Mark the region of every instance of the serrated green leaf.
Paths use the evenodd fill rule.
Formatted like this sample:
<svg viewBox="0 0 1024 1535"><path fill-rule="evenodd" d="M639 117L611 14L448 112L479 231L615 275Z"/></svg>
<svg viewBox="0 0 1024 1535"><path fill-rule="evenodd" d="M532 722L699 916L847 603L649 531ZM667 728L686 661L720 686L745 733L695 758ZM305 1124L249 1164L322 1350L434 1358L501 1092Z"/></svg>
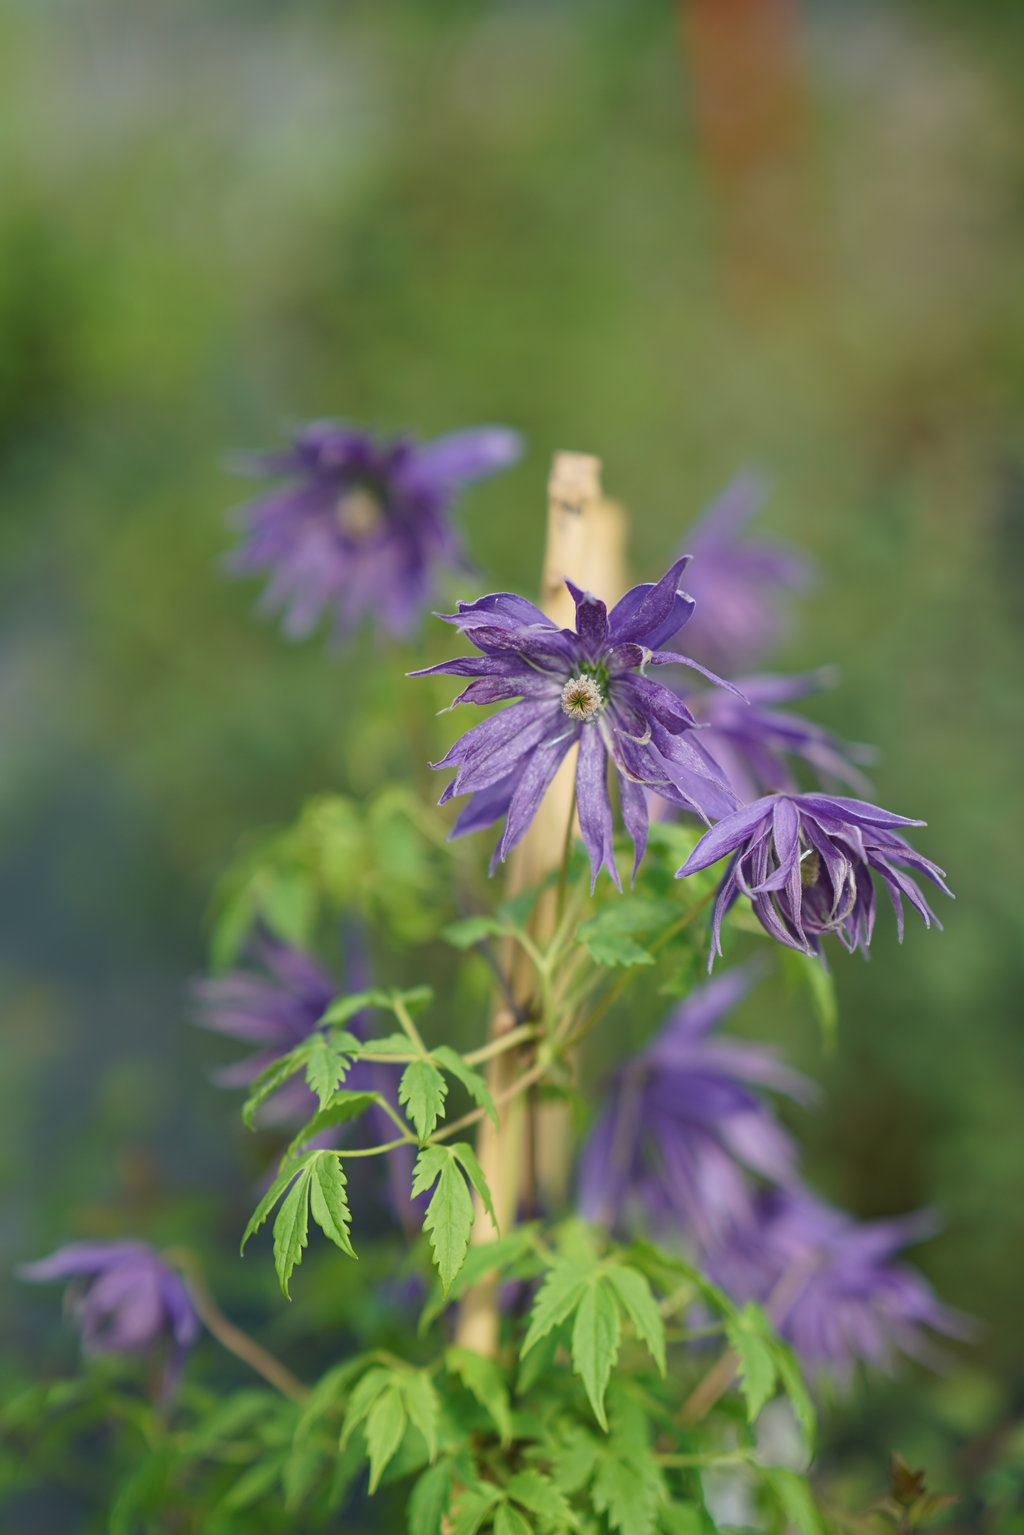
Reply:
<svg viewBox="0 0 1024 1535"><path fill-rule="evenodd" d="M299 1509L315 1484L324 1465L325 1457L319 1448L309 1447L292 1449L282 1468L281 1478L285 1499L285 1507L288 1512L294 1512Z"/></svg>
<svg viewBox="0 0 1024 1535"><path fill-rule="evenodd" d="M632 1321L638 1335L647 1347L662 1376L666 1374L666 1350L664 1322L648 1281L638 1270L614 1263L605 1270L605 1276Z"/></svg>
<svg viewBox="0 0 1024 1535"><path fill-rule="evenodd" d="M336 998L328 1006L319 1020L320 1025L333 1024L342 1024L363 1011L373 1008L391 1009L392 1001L389 993L379 988L371 988L363 991Z"/></svg>
<svg viewBox="0 0 1024 1535"><path fill-rule="evenodd" d="M241 1242L240 1253L244 1253L245 1247L248 1241L262 1225L267 1218L271 1210L303 1168L306 1158L302 1162L286 1165L274 1180L259 1202L246 1227Z"/></svg>
<svg viewBox="0 0 1024 1535"><path fill-rule="evenodd" d="M408 1060L413 1054L410 1038L404 1033L396 1032L389 1035L365 1041L360 1053L365 1056L392 1056Z"/></svg>
<svg viewBox="0 0 1024 1535"><path fill-rule="evenodd" d="M787 1469L776 1467L759 1466L758 1470L765 1483L773 1494L784 1516L801 1535L823 1535L824 1526L816 1506L811 1488L803 1477Z"/></svg>
<svg viewBox="0 0 1024 1535"><path fill-rule="evenodd" d="M399 1447L405 1432L407 1420L403 1393L393 1377L391 1382L379 1396L368 1413L364 1426L370 1470L369 1493L375 1492L382 1474Z"/></svg>
<svg viewBox="0 0 1024 1535"><path fill-rule="evenodd" d="M309 1188L311 1172L308 1164L303 1169L282 1204L274 1223L273 1234L273 1247L275 1266L283 1294L290 1300L289 1281L294 1268L301 1262L302 1252L308 1240Z"/></svg>
<svg viewBox="0 0 1024 1535"><path fill-rule="evenodd" d="M622 1535L650 1535L654 1528L659 1497L660 1481L657 1465L649 1451L633 1450L626 1456L610 1451L601 1455L592 1483L591 1497L595 1511L605 1514L612 1529L620 1531Z"/></svg>
<svg viewBox="0 0 1024 1535"><path fill-rule="evenodd" d="M430 1236L432 1250L444 1293L448 1292L465 1259L474 1218L472 1202L466 1182L450 1148L433 1146L421 1151L415 1167L412 1194L413 1199L437 1182L424 1219L424 1229Z"/></svg>
<svg viewBox="0 0 1024 1535"><path fill-rule="evenodd" d="M522 1359L557 1325L566 1319L577 1306L594 1273L592 1265L571 1260L562 1260L551 1269L539 1289L533 1303L530 1324L520 1352Z"/></svg>
<svg viewBox="0 0 1024 1535"><path fill-rule="evenodd" d="M419 1322L419 1330L422 1334L443 1311L447 1301L455 1300L467 1288L491 1272L504 1270L521 1261L531 1251L536 1225L527 1224L517 1227L507 1235L470 1248L463 1265L447 1296L438 1286L425 1305Z"/></svg>
<svg viewBox="0 0 1024 1535"><path fill-rule="evenodd" d="M499 1491L495 1488L488 1491L473 1489L463 1490L451 1512L451 1535L475 1535L489 1516L500 1496Z"/></svg>
<svg viewBox="0 0 1024 1535"><path fill-rule="evenodd" d="M658 1515L658 1526L663 1535L715 1535L716 1527L704 1509L694 1504L684 1504L674 1503L662 1505Z"/></svg>
<svg viewBox="0 0 1024 1535"><path fill-rule="evenodd" d="M603 1279L597 1279L585 1288L576 1312L572 1336L572 1359L574 1370L581 1378L598 1422L606 1431L608 1426L604 1405L604 1396L610 1374L618 1355L621 1335L620 1313L617 1298Z"/></svg>
<svg viewBox="0 0 1024 1535"><path fill-rule="evenodd" d="M482 1107L494 1125L498 1125L497 1111L490 1091L483 1076L465 1062L461 1056L449 1046L442 1045L432 1050L432 1058L458 1079L466 1089L473 1101Z"/></svg>
<svg viewBox="0 0 1024 1535"><path fill-rule="evenodd" d="M406 1110L407 1116L415 1127L420 1143L424 1142L433 1132L439 1119L444 1116L444 1104L448 1089L441 1072L428 1059L416 1059L406 1066L400 1081L398 1094L399 1102Z"/></svg>
<svg viewBox="0 0 1024 1535"><path fill-rule="evenodd" d="M652 955L633 939L625 935L609 934L594 934L588 937L579 937L593 960L606 966L618 966L629 967L653 965L655 961Z"/></svg>
<svg viewBox="0 0 1024 1535"><path fill-rule="evenodd" d="M786 1394L805 1439L808 1450L813 1450L816 1433L816 1410L807 1388L801 1367L792 1349L780 1339L774 1338L773 1351L776 1368L782 1387Z"/></svg>
<svg viewBox="0 0 1024 1535"><path fill-rule="evenodd" d="M290 1159L300 1152L304 1146L327 1130L349 1122L358 1117L368 1109L382 1101L381 1094L375 1092L338 1089L325 1108L317 1112L310 1121L297 1132L284 1152L284 1160Z"/></svg>
<svg viewBox="0 0 1024 1535"><path fill-rule="evenodd" d="M266 1099L302 1067L302 1059L296 1059L296 1052L293 1051L261 1072L250 1085L250 1090L242 1108L242 1119L248 1129L253 1129L256 1111Z"/></svg>
<svg viewBox="0 0 1024 1535"><path fill-rule="evenodd" d="M480 1199L496 1233L499 1229L490 1189L471 1145L465 1142L454 1142L450 1148L452 1153L468 1176L473 1187Z"/></svg>
<svg viewBox="0 0 1024 1535"><path fill-rule="evenodd" d="M368 1370L360 1379L352 1391L348 1404L338 1446L343 1450L348 1442L354 1429L363 1421L380 1395L389 1385L393 1379L394 1372L379 1365Z"/></svg>
<svg viewBox="0 0 1024 1535"><path fill-rule="evenodd" d="M444 1517L450 1505L453 1480L453 1469L450 1461L442 1460L431 1467L418 1478L411 1491L407 1506L408 1535L441 1535Z"/></svg>
<svg viewBox="0 0 1024 1535"><path fill-rule="evenodd" d="M535 1469L525 1469L512 1476L505 1486L506 1495L528 1511L541 1517L545 1523L573 1524L575 1520L567 1500L551 1479Z"/></svg>
<svg viewBox="0 0 1024 1535"><path fill-rule="evenodd" d="M325 1235L350 1257L356 1257L349 1235L351 1217L347 1199L345 1176L339 1158L329 1151L318 1153L310 1167L310 1210L316 1222Z"/></svg>
<svg viewBox="0 0 1024 1535"><path fill-rule="evenodd" d="M326 1413L339 1404L352 1378L365 1368L365 1359L357 1357L335 1366L325 1373L311 1390L294 1431L294 1441L300 1444Z"/></svg>
<svg viewBox="0 0 1024 1535"><path fill-rule="evenodd" d="M350 1066L350 1058L335 1046L332 1039L321 1033L310 1043L306 1060L306 1083L318 1100L319 1108L324 1109L332 1095L342 1082Z"/></svg>
<svg viewBox="0 0 1024 1535"><path fill-rule="evenodd" d="M459 950L465 950L474 946L487 937L506 935L509 931L509 924L498 918L485 915L467 917L450 924L442 929L440 936L449 944Z"/></svg>
<svg viewBox="0 0 1024 1535"><path fill-rule="evenodd" d="M419 1430L425 1440L430 1460L434 1460L437 1453L438 1430L441 1408L439 1397L428 1374L423 1371L411 1371L397 1376L410 1422Z"/></svg>
<svg viewBox="0 0 1024 1535"><path fill-rule="evenodd" d="M726 1335L730 1345L737 1356L739 1379L746 1403L748 1422L753 1422L774 1392L777 1375L775 1358L771 1344L764 1336L764 1321L758 1308L747 1305L726 1322Z"/></svg>
<svg viewBox="0 0 1024 1535"><path fill-rule="evenodd" d="M602 1451L602 1446L592 1433L576 1425L571 1425L563 1433L561 1439L549 1453L553 1477L560 1490L567 1495L573 1495L582 1489L591 1479Z"/></svg>
<svg viewBox="0 0 1024 1535"><path fill-rule="evenodd" d="M511 1404L503 1373L495 1360L464 1347L455 1345L448 1348L445 1354L446 1369L456 1376L485 1411L489 1414L497 1429L502 1443L508 1443L512 1430Z"/></svg>
<svg viewBox="0 0 1024 1535"><path fill-rule="evenodd" d="M517 1510L508 1504L500 1504L495 1512L493 1525L494 1535L532 1535L531 1526Z"/></svg>
<svg viewBox="0 0 1024 1535"><path fill-rule="evenodd" d="M262 1457L243 1471L231 1485L218 1506L225 1510L238 1510L250 1507L277 1485L287 1457L281 1453Z"/></svg>

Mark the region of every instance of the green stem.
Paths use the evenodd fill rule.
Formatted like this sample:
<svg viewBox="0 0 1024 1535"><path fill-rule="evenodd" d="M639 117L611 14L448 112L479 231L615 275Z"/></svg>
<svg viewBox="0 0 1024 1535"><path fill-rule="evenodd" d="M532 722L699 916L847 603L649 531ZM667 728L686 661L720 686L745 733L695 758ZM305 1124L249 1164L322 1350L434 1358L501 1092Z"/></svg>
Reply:
<svg viewBox="0 0 1024 1535"><path fill-rule="evenodd" d="M402 1000L396 996L392 999L392 1004L396 1017L405 1033L414 1046L419 1056L427 1056L427 1048L407 1008Z"/></svg>
<svg viewBox="0 0 1024 1535"><path fill-rule="evenodd" d="M287 1367L229 1320L220 1309L207 1287L197 1260L189 1250L172 1249L164 1255L181 1270L197 1314L211 1336L288 1398L301 1404L309 1400L309 1390Z"/></svg>
<svg viewBox="0 0 1024 1535"><path fill-rule="evenodd" d="M631 983L634 976L634 968L625 971L620 979L598 1003L594 1010L567 1041L569 1047L575 1045L587 1035L621 997ZM713 898L716 892L712 889L688 910L652 944L649 952L654 955L688 926Z"/></svg>
<svg viewBox="0 0 1024 1535"><path fill-rule="evenodd" d="M401 1146L411 1144L415 1146L419 1144L415 1136L410 1132L397 1139L366 1148L341 1149L333 1151L332 1154L344 1159L361 1158L384 1154Z"/></svg>
<svg viewBox="0 0 1024 1535"><path fill-rule="evenodd" d="M533 1039L537 1036L537 1028L531 1024L523 1024L500 1036L486 1045L465 1054L463 1058L467 1065L477 1065Z"/></svg>

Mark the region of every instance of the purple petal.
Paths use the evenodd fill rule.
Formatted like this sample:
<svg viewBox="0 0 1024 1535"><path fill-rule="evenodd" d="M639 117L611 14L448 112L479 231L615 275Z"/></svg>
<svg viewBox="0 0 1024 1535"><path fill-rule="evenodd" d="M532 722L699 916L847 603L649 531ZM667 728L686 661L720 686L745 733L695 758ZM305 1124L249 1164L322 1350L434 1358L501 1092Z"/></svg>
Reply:
<svg viewBox="0 0 1024 1535"><path fill-rule="evenodd" d="M617 888L621 887L614 859L612 814L607 783L607 753L599 732L591 726L582 730L576 776L577 805L581 834L589 855L591 870L591 895L602 865L607 868Z"/></svg>

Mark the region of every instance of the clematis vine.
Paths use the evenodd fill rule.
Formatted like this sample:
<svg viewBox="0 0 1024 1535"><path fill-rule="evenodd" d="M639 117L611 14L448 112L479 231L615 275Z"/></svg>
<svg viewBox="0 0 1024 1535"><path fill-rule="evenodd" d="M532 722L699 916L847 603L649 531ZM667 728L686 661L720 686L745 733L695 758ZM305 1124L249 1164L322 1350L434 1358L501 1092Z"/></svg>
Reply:
<svg viewBox="0 0 1024 1535"><path fill-rule="evenodd" d="M627 1223L631 1211L647 1215L658 1229L680 1231L705 1246L741 1216L749 1215L757 1178L785 1184L795 1178L796 1154L793 1142L757 1091L767 1088L806 1102L815 1092L808 1080L782 1064L771 1050L711 1036L724 1017L742 1000L762 972L750 965L718 978L693 992L673 1011L653 1041L625 1065L615 1078L611 1102L599 1117L583 1150L577 1194L583 1216L615 1229Z"/></svg>
<svg viewBox="0 0 1024 1535"><path fill-rule="evenodd" d="M936 1223L927 1211L895 1219L860 1222L799 1187L761 1190L746 1219L723 1229L723 1240L706 1253L710 1275L737 1300L759 1301L809 1371L832 1374L841 1382L848 1380L857 1362L886 1368L898 1352L934 1364L937 1356L929 1332L964 1339L974 1330L969 1319L941 1303L924 1277L896 1259L902 1248L933 1233Z"/></svg>
<svg viewBox="0 0 1024 1535"><path fill-rule="evenodd" d="M453 702L484 704L519 699L465 733L434 768L456 770L439 803L467 793L472 797L455 822L452 836L464 835L504 821L491 869L522 839L564 757L577 744L576 799L581 834L589 854L593 885L602 866L619 885L612 847L613 818L608 788L609 762L617 774L622 817L635 848L634 874L646 848L649 792L706 820L728 813L737 803L721 769L694 734L695 718L676 692L647 676L647 668L675 663L694 668L718 685L731 686L685 655L661 647L689 621L694 603L679 585L689 560L681 557L658 583L635 586L609 612L604 602L567 581L576 608L575 629L560 628L529 601L507 592L486 596L446 616L481 654L444 662L411 675L446 674L474 679Z"/></svg>
<svg viewBox="0 0 1024 1535"><path fill-rule="evenodd" d="M291 449L242 461L250 472L283 480L285 484L237 510L243 540L229 558L229 570L238 575L269 573L270 580L261 601L265 611L283 614L283 631L289 639L306 638L327 613L336 638L348 634L368 614L383 632L402 638L414 631L435 590L439 568L464 564L460 543L448 515L461 486L507 467L522 454L519 434L504 427L489 426L456 432L419 445L409 436L378 438L352 425L327 421L306 425L295 435Z"/></svg>
<svg viewBox="0 0 1024 1535"><path fill-rule="evenodd" d="M150 1247L141 1241L71 1243L41 1260L20 1267L19 1277L29 1282L80 1281L70 1292L70 1310L80 1330L83 1348L87 1354L131 1354L169 1345L161 1392L166 1396L173 1388L185 1357L199 1335L199 1321L183 1278Z"/></svg>
<svg viewBox="0 0 1024 1535"><path fill-rule="evenodd" d="M768 934L787 947L822 957L822 938L833 932L850 952L869 948L876 916L873 874L880 876L893 905L902 942L904 897L919 912L926 926L940 925L910 871L924 876L949 896L942 869L915 851L896 828L925 825L859 800L819 793L769 795L730 813L704 834L676 877L685 877L731 856L714 902L709 970L721 951L721 926L724 916L741 894L749 898L755 915Z"/></svg>

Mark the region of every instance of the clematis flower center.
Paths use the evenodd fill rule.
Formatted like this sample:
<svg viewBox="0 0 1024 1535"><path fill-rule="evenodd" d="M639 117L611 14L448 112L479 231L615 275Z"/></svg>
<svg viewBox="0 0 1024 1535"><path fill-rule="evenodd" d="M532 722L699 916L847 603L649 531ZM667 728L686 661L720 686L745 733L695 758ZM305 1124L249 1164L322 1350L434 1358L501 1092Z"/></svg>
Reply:
<svg viewBox="0 0 1024 1535"><path fill-rule="evenodd" d="M375 537L381 530L385 521L384 510L380 497L367 485L356 484L346 488L339 497L335 509L335 518L338 529L345 538L356 543L364 543Z"/></svg>
<svg viewBox="0 0 1024 1535"><path fill-rule="evenodd" d="M584 672L577 676L571 677L564 685L561 695L561 704L563 712L571 719L582 722L590 722L600 714L605 704L605 696L597 680Z"/></svg>
<svg viewBox="0 0 1024 1535"><path fill-rule="evenodd" d="M808 848L800 854L800 882L803 889L809 888L816 884L820 873L820 856L816 849Z"/></svg>

